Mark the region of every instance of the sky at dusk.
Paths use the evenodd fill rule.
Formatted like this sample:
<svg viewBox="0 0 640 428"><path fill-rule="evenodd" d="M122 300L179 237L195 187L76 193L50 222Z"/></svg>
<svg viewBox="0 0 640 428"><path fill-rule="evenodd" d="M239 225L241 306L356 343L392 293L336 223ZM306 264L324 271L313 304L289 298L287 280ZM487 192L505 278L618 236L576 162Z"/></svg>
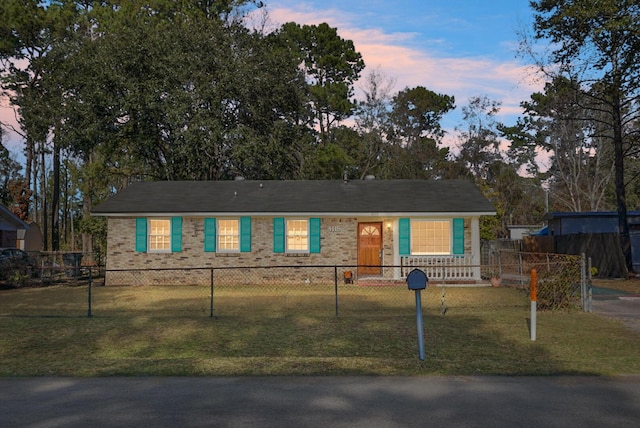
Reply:
<svg viewBox="0 0 640 428"><path fill-rule="evenodd" d="M511 125L522 111L518 105L543 85L529 66L517 55L518 33L523 30L530 31L533 18L528 0L317 0L265 0L271 24L279 25L292 20L300 24L318 24L325 22L338 29L339 36L353 41L356 49L362 54L366 67L363 74L374 67L396 81L394 92L419 85L439 93L455 96L457 109L445 117L445 127L452 128L460 123L460 110L472 96L485 96L502 103L500 120Z"/></svg>
<svg viewBox="0 0 640 428"><path fill-rule="evenodd" d="M453 144L455 127L461 124L461 107L467 104L470 97L485 96L502 103L499 120L508 125L513 125L521 111L519 104L542 87L542 83L523 59L517 56L518 31L531 30L532 14L528 0L264 0L266 7L258 13L263 17L266 12L269 24L273 29L292 20L300 24L319 24L325 22L338 29L338 33L342 38L352 40L357 51L361 53L366 65L363 75L375 68L395 82L393 93L408 87L422 86L439 93L455 96L456 110L444 116L443 125L448 131L448 144ZM22 148L21 139L14 134L3 136L3 142L13 152L20 152ZM0 119L4 122L13 122L13 113L5 98L0 104ZM356 83L356 96L360 85Z"/></svg>

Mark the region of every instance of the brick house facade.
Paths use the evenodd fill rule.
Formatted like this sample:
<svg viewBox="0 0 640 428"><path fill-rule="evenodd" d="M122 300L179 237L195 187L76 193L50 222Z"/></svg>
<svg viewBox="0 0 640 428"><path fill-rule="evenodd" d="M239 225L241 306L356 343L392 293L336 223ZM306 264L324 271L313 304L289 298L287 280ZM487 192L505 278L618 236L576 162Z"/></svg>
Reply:
<svg viewBox="0 0 640 428"><path fill-rule="evenodd" d="M406 273L402 266L417 266L433 260L462 260L469 265L479 265L479 219L481 215L494 215L494 209L472 183L466 181L378 180L353 182L329 181L254 182L250 181L135 183L94 209L93 214L108 217L107 266L106 285L118 285L126 283L119 271L147 270L138 274L137 283L149 284L172 283L171 274L154 269L268 267L279 266L340 266L352 270L357 278L402 279ZM205 270L192 272L194 282L210 274ZM479 279L479 270L467 272L468 279ZM273 280L280 275L274 270ZM260 275L268 281L269 274Z"/></svg>

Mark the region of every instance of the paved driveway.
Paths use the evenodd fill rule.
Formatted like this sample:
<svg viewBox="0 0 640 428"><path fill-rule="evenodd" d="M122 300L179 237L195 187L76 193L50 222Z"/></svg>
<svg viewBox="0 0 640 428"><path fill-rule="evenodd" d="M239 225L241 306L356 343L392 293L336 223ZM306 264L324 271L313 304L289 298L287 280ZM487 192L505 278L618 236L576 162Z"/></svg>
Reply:
<svg viewBox="0 0 640 428"><path fill-rule="evenodd" d="M608 317L620 320L628 327L634 331L640 334L640 296L630 294L610 289L594 287L592 311Z"/></svg>
<svg viewBox="0 0 640 428"><path fill-rule="evenodd" d="M362 427L366 428L399 427L612 427L620 428L637 427L640 419L640 377L495 377L313 377L167 378L147 377L125 378L57 378L0 379L0 427L155 427Z"/></svg>

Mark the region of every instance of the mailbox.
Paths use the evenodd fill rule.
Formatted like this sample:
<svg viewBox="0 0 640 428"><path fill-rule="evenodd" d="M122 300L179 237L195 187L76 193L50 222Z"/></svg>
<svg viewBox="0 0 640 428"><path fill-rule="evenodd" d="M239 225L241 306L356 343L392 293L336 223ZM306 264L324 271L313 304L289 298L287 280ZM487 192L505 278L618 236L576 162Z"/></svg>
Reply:
<svg viewBox="0 0 640 428"><path fill-rule="evenodd" d="M415 290L416 308L416 318L418 337L419 359L423 361L425 359L424 348L424 339L422 313L421 290L426 289L428 281L427 275L421 270L416 268L411 271L407 276L408 290Z"/></svg>
<svg viewBox="0 0 640 428"><path fill-rule="evenodd" d="M413 269L408 275L406 280L408 285L408 290L421 290L426 289L428 281L427 275L423 271L419 269Z"/></svg>

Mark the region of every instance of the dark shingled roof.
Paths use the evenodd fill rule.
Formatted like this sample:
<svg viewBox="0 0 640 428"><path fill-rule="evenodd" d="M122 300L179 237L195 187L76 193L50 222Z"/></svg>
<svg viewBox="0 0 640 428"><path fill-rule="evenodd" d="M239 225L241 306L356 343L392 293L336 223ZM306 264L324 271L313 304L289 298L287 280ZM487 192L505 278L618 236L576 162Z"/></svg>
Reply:
<svg viewBox="0 0 640 428"><path fill-rule="evenodd" d="M466 213L480 215L495 214L495 208L470 180L381 180L333 181L326 180L310 181L260 181L236 180L232 181L182 181L138 182L132 184L93 209L93 215L182 214L325 214L348 214L451 213Z"/></svg>

